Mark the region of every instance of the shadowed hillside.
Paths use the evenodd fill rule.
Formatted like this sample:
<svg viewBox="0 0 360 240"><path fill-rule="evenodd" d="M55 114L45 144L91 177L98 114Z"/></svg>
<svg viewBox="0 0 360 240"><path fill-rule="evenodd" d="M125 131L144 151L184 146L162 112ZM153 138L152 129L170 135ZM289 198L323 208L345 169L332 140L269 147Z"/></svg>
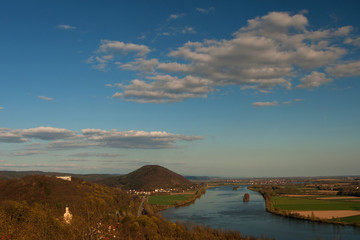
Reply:
<svg viewBox="0 0 360 240"><path fill-rule="evenodd" d="M0 240L7 236L11 236L9 239L74 239L79 239L78 236L88 236L87 239L91 239L99 223L109 223L122 216L126 216L136 214L136 210L140 203L140 198L136 196L132 196L118 189L111 188L107 186L92 183L88 183L82 180L74 178L70 181L63 180L52 176L36 175L32 175L19 179L15 179L0 181ZM73 215L73 220L71 225L66 225L63 220L63 216L66 206L70 208L70 211Z"/></svg>
<svg viewBox="0 0 360 240"><path fill-rule="evenodd" d="M103 198L108 199L109 202L113 202L117 204L124 200L124 206L128 203L129 199L125 199L124 197L130 198L120 190L111 188L93 183L89 183L77 178L72 178L72 181L66 181L52 176L36 175L29 176L26 176L20 179L13 179L4 181L0 181L0 202L5 200L20 201L24 201L28 204L38 203L55 204L60 207L62 212L66 204L71 207L73 211L76 211L83 206L86 201L91 198Z"/></svg>
<svg viewBox="0 0 360 240"><path fill-rule="evenodd" d="M184 177L166 168L156 165L146 165L126 175L122 176L108 178L103 181L103 183L113 187L121 187L127 190L133 189L134 190L141 190L150 191L161 188L166 189L173 188L182 189L188 189L196 185Z"/></svg>
<svg viewBox="0 0 360 240"><path fill-rule="evenodd" d="M31 175L36 175L57 176L62 175L71 176L77 178L82 179L88 182L96 182L94 183L100 182L107 178L115 176L114 174L80 174L66 173L52 172L32 171L0 171L0 180L9 180L11 179L20 178Z"/></svg>
<svg viewBox="0 0 360 240"><path fill-rule="evenodd" d="M152 215L144 215L137 217L136 213L140 206L140 198L117 189L98 184L88 183L77 178L67 181L50 176L35 175L17 179L0 181L0 240L42 240L46 239L69 240L130 239L137 240L160 239L193 239L197 240L216 239L240 239L257 239L252 237L244 237L237 231L233 232L195 226L190 227L169 222L160 217ZM173 177L175 175L171 171L157 166L147 166L128 175L137 178L142 176L134 174L140 172L150 172L154 171L156 176L167 176L169 171ZM73 217L69 223L65 222L63 217L65 206L68 206ZM171 183L178 184L174 179Z"/></svg>

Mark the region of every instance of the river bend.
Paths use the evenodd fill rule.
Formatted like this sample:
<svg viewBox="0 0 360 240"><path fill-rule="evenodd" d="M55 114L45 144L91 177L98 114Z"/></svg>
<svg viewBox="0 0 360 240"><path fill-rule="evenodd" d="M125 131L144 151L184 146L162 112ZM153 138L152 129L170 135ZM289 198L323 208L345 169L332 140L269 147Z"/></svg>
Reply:
<svg viewBox="0 0 360 240"><path fill-rule="evenodd" d="M244 235L251 235L259 237L263 235L269 238L275 238L279 240L360 240L360 228L349 226L344 226L321 223L317 223L301 220L287 218L280 216L274 215L265 211L265 202L262 196L258 193L247 189L246 186L242 186L235 192L230 185L226 187L217 187L208 189L205 195L195 201L195 203L190 205L176 208L172 208L162 211L162 215L173 222L178 220L189 223L194 223L215 228L237 230ZM242 201L243 196L246 192L250 194L250 201L246 203Z"/></svg>

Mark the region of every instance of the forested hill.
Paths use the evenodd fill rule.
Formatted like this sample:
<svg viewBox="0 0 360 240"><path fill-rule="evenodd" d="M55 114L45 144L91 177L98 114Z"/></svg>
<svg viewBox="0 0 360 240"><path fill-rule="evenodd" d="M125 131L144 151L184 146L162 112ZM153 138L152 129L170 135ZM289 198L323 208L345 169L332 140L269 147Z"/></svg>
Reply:
<svg viewBox="0 0 360 240"><path fill-rule="evenodd" d="M70 181L63 180L52 176L33 175L22 178L0 181L0 203L7 201L23 202L30 206L37 204L44 204L55 207L52 209L58 214L63 214L65 206L69 206L72 212L82 215L85 207L89 207L94 204L98 204L106 209L114 208L119 209L123 208L127 211L134 211L128 207L131 201L139 201L126 194L120 190L97 184L85 182L84 180L74 178Z"/></svg>
<svg viewBox="0 0 360 240"><path fill-rule="evenodd" d="M252 237L244 237L236 231L232 232L212 229L209 227L195 226L189 227L173 223L152 214L145 200L144 207L147 215L137 216L137 211L141 208L140 201L142 197L131 195L124 191L99 184L89 183L79 179L73 178L69 181L50 176L34 175L18 179L0 181L0 240L42 240L46 239L67 240L119 239L145 240L150 239L185 239L204 240L208 239L229 240L257 239ZM64 220L63 216L65 207L69 207L73 217L69 223Z"/></svg>
<svg viewBox="0 0 360 240"><path fill-rule="evenodd" d="M86 182L80 179L73 178L68 181L51 176L37 175L33 175L20 178L0 181L0 239L81 239L79 238L69 238L69 236L84 236L92 234L98 223L106 223L111 222L120 217L136 214L137 208L140 204L141 199L137 196L132 196L118 189L111 188L107 186ZM69 207L70 211L74 217L71 226L64 225L63 216L65 211L65 207Z"/></svg>
<svg viewBox="0 0 360 240"><path fill-rule="evenodd" d="M184 177L168 169L161 166L155 165L146 165L126 175L108 178L103 181L104 184L115 187L121 187L128 190L132 189L135 190L141 190L150 191L161 188L166 189L172 188L183 189L187 189L196 185Z"/></svg>
<svg viewBox="0 0 360 240"><path fill-rule="evenodd" d="M113 177L116 176L113 174L80 174L66 173L52 172L32 171L0 171L0 180L8 180L18 178L20 178L31 175L37 175L56 176L63 175L71 176L73 177L82 179L88 182L100 182L105 179L109 177ZM116 175L117 176L119 176L120 175Z"/></svg>

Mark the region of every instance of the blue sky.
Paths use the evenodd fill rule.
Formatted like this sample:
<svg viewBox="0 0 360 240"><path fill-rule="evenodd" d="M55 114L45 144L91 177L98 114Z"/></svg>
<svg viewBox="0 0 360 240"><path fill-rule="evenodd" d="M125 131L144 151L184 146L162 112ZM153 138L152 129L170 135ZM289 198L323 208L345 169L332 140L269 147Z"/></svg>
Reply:
<svg viewBox="0 0 360 240"><path fill-rule="evenodd" d="M360 54L359 4L349 1L204 1L5 1L0 2L0 66L0 170L34 170L82 173L126 173L146 164L160 164L182 174L242 177L279 176L359 175L360 111Z"/></svg>

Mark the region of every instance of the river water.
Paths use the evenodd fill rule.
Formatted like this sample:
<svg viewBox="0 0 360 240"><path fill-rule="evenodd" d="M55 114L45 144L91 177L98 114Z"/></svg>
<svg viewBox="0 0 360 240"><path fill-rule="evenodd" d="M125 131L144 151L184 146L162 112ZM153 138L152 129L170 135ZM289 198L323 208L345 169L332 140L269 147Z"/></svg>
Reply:
<svg viewBox="0 0 360 240"><path fill-rule="evenodd" d="M258 193L247 189L246 186L242 186L236 191L228 187L217 187L208 189L205 195L195 201L195 203L190 205L176 208L172 208L162 211L162 215L166 218L172 221L180 221L190 223L194 223L215 228L237 230L244 235L252 235L258 237L264 236L268 238L274 238L278 240L360 240L360 228L349 226L344 226L321 223L315 223L303 220L292 219L274 215L265 211L265 202L262 196ZM242 200L243 196L246 192L250 194L250 201L245 204Z"/></svg>

